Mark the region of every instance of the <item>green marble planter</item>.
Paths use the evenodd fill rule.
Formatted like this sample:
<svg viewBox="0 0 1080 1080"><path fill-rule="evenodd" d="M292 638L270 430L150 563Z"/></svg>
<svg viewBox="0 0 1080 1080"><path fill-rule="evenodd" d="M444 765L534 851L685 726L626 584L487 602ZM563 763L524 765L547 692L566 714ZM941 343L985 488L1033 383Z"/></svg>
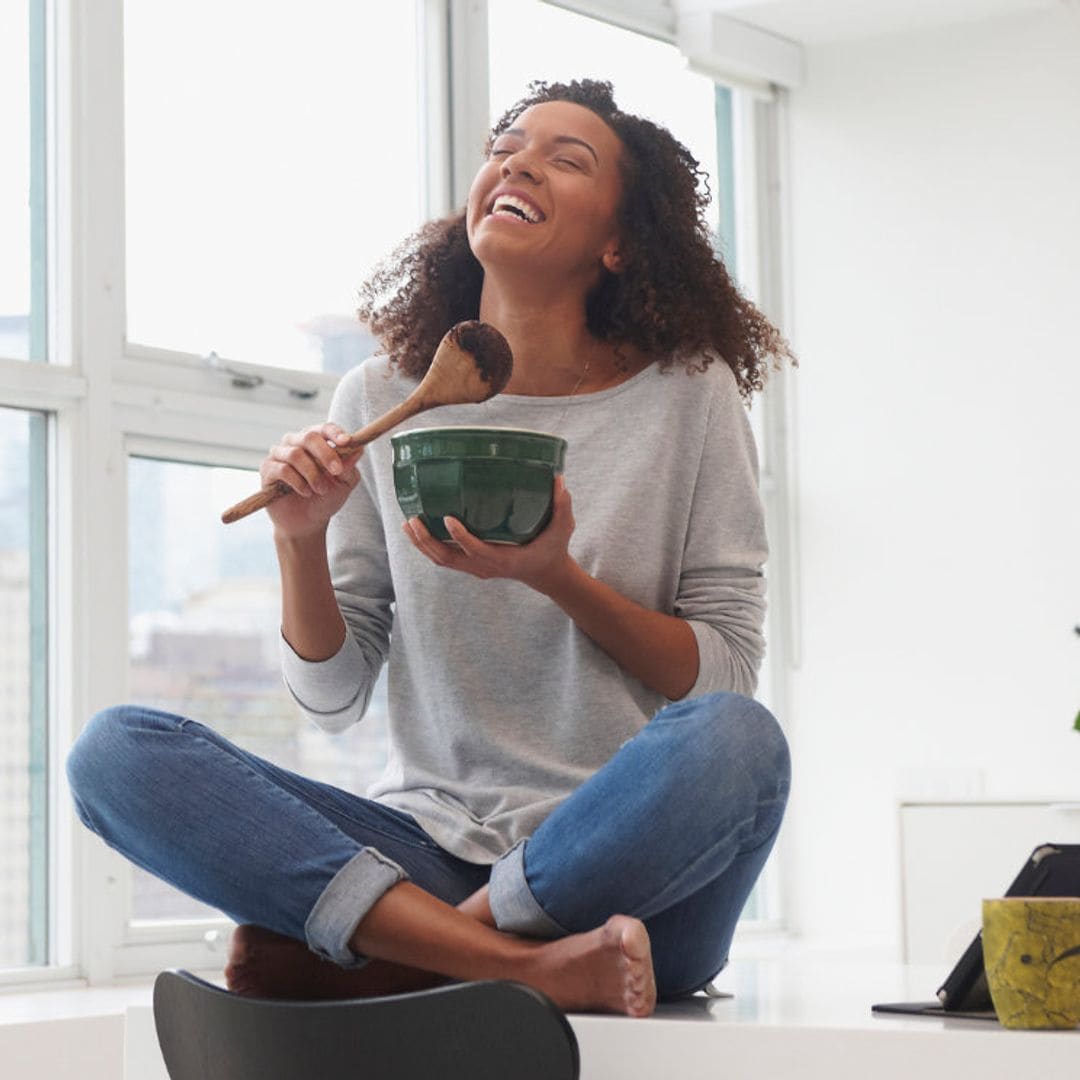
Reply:
<svg viewBox="0 0 1080 1080"><path fill-rule="evenodd" d="M397 500L406 518L419 517L435 538L445 541L450 537L443 524L443 516L457 517L476 537L493 543L525 544L536 536L551 518L554 477L563 471L567 441L554 435L522 429L487 427L445 427L416 429L392 436L394 481Z"/></svg>
<svg viewBox="0 0 1080 1080"><path fill-rule="evenodd" d="M1080 1023L1080 898L1012 897L983 900L982 943L987 980L997 1016L1004 1027L1029 1029L1074 1028Z"/></svg>

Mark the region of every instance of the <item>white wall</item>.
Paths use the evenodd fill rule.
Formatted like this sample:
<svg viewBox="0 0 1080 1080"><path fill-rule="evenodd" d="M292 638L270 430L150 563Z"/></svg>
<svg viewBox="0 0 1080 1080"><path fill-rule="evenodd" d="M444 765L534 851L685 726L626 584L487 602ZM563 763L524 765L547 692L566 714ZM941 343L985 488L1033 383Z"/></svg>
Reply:
<svg viewBox="0 0 1080 1080"><path fill-rule="evenodd" d="M808 83L791 96L793 305L788 329L803 366L797 377L802 659L794 678L791 723L796 776L786 840L794 859L794 918L808 938L897 942L899 898L896 803L899 796L1020 796L1080 800L1080 734L1070 730L1080 697L1080 543L1080 12L1076 7L897 37L808 48Z"/></svg>

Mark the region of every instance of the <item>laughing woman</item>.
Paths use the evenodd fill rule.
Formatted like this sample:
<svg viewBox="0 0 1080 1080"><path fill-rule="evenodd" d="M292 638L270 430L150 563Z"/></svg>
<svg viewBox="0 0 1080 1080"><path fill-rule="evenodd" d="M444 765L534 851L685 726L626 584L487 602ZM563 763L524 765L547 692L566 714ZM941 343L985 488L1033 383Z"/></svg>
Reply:
<svg viewBox="0 0 1080 1080"><path fill-rule="evenodd" d="M427 224L366 283L361 310L383 350L340 382L327 424L285 436L262 465L263 484L284 480L298 494L270 508L283 585L282 646L285 682L307 716L332 733L361 720L383 663L389 663L389 765L366 799L294 774L243 751L194 721L128 705L92 719L69 757L69 777L82 821L130 859L238 921L226 981L239 993L284 997L337 997L418 988L451 979L511 978L544 990L562 1008L649 1015L657 1001L701 990L725 964L736 921L776 839L790 784L787 746L775 719L752 698L762 655L766 548L755 451L743 404L762 385L769 361L791 356L777 330L736 290L710 244L697 161L663 128L617 109L607 82L539 83L495 125L463 213ZM449 519L454 546L434 539L417 519L403 522L395 500L389 444L379 441L346 470L331 445L403 399L423 375L444 332L467 318L497 326L513 349L514 371L504 394L484 404L443 409L441 425L479 423L554 431L570 444L549 527L524 547L486 545Z"/></svg>

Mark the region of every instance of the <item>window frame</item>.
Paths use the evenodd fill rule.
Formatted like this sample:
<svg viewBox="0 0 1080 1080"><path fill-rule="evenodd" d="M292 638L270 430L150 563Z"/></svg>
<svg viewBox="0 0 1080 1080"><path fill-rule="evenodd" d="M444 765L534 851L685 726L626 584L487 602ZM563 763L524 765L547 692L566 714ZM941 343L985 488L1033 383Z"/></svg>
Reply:
<svg viewBox="0 0 1080 1080"><path fill-rule="evenodd" d="M0 985L101 983L182 963L194 969L220 968L227 920L194 920L158 925L131 923L128 863L77 823L67 787L63 761L88 716L125 697L127 683L126 460L133 452L207 464L255 467L281 432L323 420L337 377L266 367L267 385L241 390L206 368L202 358L126 342L125 328L123 158L123 0L45 0L47 170L41 191L45 194L48 364L0 357L0 405L44 411L50 419L48 585L49 951L46 965L0 971ZM416 0L421 46L433 60L420 66L429 75L419 88L427 217L444 210L449 199L449 58L435 55L449 48L449 0ZM319 390L312 400L291 399L281 383Z"/></svg>
<svg viewBox="0 0 1080 1080"><path fill-rule="evenodd" d="M118 862L125 886L121 900L122 916L118 921L120 945L117 951L117 975L137 975L171 966L188 966L192 968L220 967L224 960L224 949L232 923L224 917L151 921L134 919L131 868L127 861L117 856L110 861ZM129 614L128 535L128 464L133 456L194 465L257 469L264 455L245 445L190 440L189 417L169 414L165 425L152 430L144 421L148 411L142 403L135 402L125 406L128 421L123 442L123 466L120 471L124 508L123 558L118 561L125 567L123 601L115 604L123 617L124 642L124 689L115 701L130 700L127 639ZM272 421L262 426L263 441L275 441L282 428Z"/></svg>
<svg viewBox="0 0 1080 1080"><path fill-rule="evenodd" d="M734 172L735 234L740 238L736 254L737 277L744 292L778 327L784 327L786 312L791 310L788 245L790 234L787 200L790 189L786 134L788 91L776 87L770 96L732 86L732 137L736 160L745 163ZM791 728L793 680L799 665L798 535L792 433L795 423L794 381L788 368L771 371L764 390L755 400L750 415L760 457L760 488L771 552L765 569L770 584L765 630L768 651L761 689L785 731ZM758 918L740 926L740 933L765 936L790 933L796 924L790 880L793 861L788 830L782 830L773 855L764 869L764 909Z"/></svg>
<svg viewBox="0 0 1080 1080"><path fill-rule="evenodd" d="M67 752L89 715L125 698L127 683L127 458L134 453L215 465L256 465L282 431L322 420L337 379L326 374L264 369L273 381L318 386L315 399L299 402L275 384L240 390L205 368L200 357L127 343L125 336L123 146L123 0L41 0L47 4L46 124L47 364L0 358L0 405L43 410L49 417L48 651L50 856L49 961L45 967L0 970L0 985L97 983L148 974L168 965L220 970L228 920L192 920L152 926L131 923L129 865L75 819L63 767ZM419 90L426 219L446 212L464 200L464 187L476 166L474 140L453 138L451 133L488 131L485 0L416 0L425 77ZM784 175L781 94L771 101L747 101L744 134L754 151L755 174L737 181L736 212L753 213L761 306L783 324ZM763 486L773 528L773 561L794 584L795 546L788 524L792 506L786 441L791 412L783 373L777 373L762 400ZM797 659L795 585L770 606L771 698L782 713L790 697L786 685ZM775 930L788 920L783 894L776 892L760 928Z"/></svg>

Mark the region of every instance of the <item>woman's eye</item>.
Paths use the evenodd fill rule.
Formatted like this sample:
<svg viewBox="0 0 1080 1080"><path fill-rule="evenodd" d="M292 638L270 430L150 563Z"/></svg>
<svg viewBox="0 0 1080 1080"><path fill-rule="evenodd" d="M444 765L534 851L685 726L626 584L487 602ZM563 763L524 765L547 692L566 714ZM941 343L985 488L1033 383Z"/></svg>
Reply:
<svg viewBox="0 0 1080 1080"><path fill-rule="evenodd" d="M509 149L499 148L501 149L495 149L490 152L490 157L495 157L500 155L512 153Z"/></svg>
<svg viewBox="0 0 1080 1080"><path fill-rule="evenodd" d="M576 161L572 159L560 158L555 161L560 164L565 164L573 167L579 169L581 168L580 164Z"/></svg>

